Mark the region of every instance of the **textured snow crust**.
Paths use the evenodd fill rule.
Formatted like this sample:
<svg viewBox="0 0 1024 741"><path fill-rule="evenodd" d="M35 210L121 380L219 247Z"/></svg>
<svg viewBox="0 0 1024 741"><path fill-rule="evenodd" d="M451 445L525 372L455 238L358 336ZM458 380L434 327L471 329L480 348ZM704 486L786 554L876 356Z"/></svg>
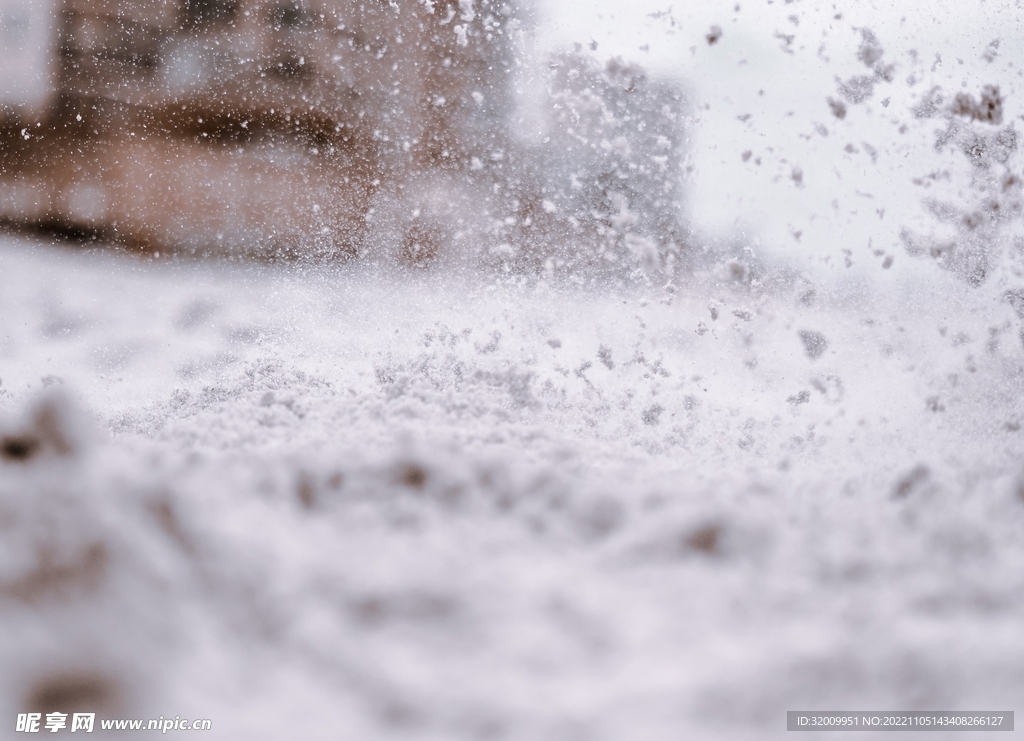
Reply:
<svg viewBox="0 0 1024 741"><path fill-rule="evenodd" d="M1024 489L1020 477L1022 352L1012 307L995 293L927 267L901 284L813 286L781 271L739 281L727 268L696 275L680 285L576 288L416 271L385 275L370 267L171 262L2 237L0 270L0 718L56 704L109 716L212 718L214 739L733 739L782 737L786 709L1014 709L1024 687Z"/></svg>

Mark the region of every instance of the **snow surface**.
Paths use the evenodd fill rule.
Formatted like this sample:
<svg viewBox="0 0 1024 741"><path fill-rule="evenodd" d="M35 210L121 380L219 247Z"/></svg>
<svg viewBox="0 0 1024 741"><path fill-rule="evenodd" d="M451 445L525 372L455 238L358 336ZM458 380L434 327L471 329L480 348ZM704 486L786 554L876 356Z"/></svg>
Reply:
<svg viewBox="0 0 1024 741"><path fill-rule="evenodd" d="M725 268L699 273L676 285L612 289L426 271L386 272L365 264L255 264L149 258L4 236L0 249L0 719L56 701L104 716L212 718L214 739L649 739L782 737L789 709L1018 709L1024 684L1024 486L1020 477L1022 356L1013 309L994 288L974 288L928 263L904 283L817 285L778 269L749 279Z"/></svg>

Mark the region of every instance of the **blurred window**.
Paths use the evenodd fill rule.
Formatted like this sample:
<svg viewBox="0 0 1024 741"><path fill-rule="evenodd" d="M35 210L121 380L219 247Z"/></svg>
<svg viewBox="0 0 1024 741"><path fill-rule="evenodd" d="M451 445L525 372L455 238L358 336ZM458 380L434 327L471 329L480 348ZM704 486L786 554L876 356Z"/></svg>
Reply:
<svg viewBox="0 0 1024 741"><path fill-rule="evenodd" d="M185 15L189 25L196 27L229 21L234 18L237 8L237 0L185 0Z"/></svg>
<svg viewBox="0 0 1024 741"><path fill-rule="evenodd" d="M289 29L300 26L303 22L305 15L300 7L295 4L284 4L279 5L272 9L270 17L271 23L275 30Z"/></svg>

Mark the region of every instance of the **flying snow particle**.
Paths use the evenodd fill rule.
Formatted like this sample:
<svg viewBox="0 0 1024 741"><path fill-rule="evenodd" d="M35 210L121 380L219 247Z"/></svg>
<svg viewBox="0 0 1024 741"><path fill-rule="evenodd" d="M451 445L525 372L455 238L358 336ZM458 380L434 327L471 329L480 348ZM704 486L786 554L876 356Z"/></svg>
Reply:
<svg viewBox="0 0 1024 741"><path fill-rule="evenodd" d="M872 31L868 29L861 29L862 41L858 50L857 57L866 67L874 67L876 63L880 61L884 53L884 49L880 44Z"/></svg>
<svg viewBox="0 0 1024 741"><path fill-rule="evenodd" d="M821 357L824 353L828 346L828 342L824 335L818 332L809 330L800 330L798 334L804 347L806 356L813 360Z"/></svg>
<svg viewBox="0 0 1024 741"><path fill-rule="evenodd" d="M969 93L957 93L951 107L952 113L985 123L998 125L1002 122L1003 114L1002 98L998 86L986 85L981 92L980 100L976 101Z"/></svg>

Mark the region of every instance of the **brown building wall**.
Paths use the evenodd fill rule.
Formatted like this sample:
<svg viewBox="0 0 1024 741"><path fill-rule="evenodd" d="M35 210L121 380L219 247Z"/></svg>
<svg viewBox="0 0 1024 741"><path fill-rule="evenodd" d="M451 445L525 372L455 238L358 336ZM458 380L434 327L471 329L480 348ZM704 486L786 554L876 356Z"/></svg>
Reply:
<svg viewBox="0 0 1024 741"><path fill-rule="evenodd" d="M376 192L402 193L401 181L423 181L426 172L457 170L498 131L502 104L507 106L510 53L515 26L504 4L457 2L266 2L262 0L68 0L59 8L55 95L41 126L8 126L0 141L4 161L0 173L0 219L22 223L46 222L99 231L129 243L157 248L268 253L303 251L354 252Z"/></svg>

